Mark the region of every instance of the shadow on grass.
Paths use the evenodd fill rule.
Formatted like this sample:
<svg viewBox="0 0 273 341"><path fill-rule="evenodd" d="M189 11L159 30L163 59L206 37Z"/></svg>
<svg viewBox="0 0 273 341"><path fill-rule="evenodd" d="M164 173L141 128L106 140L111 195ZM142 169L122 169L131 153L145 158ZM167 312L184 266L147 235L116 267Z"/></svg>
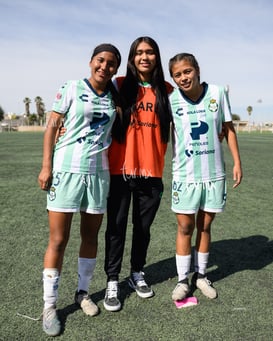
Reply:
<svg viewBox="0 0 273 341"><path fill-rule="evenodd" d="M268 239L268 237L260 235L255 235L244 238L224 240L215 242L212 242L208 267L217 265L217 269L208 272L208 276L211 281L216 282L237 272L245 270L259 270L273 262L273 241ZM152 285L161 283L177 276L175 260L175 257L171 257L145 267L145 273L147 277L147 282ZM123 307L125 300L131 295L133 291L129 286L127 281L128 277L119 282L120 290L120 294L119 298L122 306ZM79 306L75 304L71 304L60 310L58 312L64 330L68 315L72 314L79 309ZM92 300L96 303L104 299L105 291L105 287L103 289L91 295Z"/></svg>
<svg viewBox="0 0 273 341"><path fill-rule="evenodd" d="M235 273L247 270L259 270L272 263L273 261L273 240L269 240L268 237L261 235L255 235L239 239L231 239L212 242L211 247L208 268L216 265L217 269L208 272L208 276L211 281L216 282ZM148 281L150 285L161 283L177 276L176 268L175 257L171 257L150 265L145 268L145 272Z"/></svg>
<svg viewBox="0 0 273 341"><path fill-rule="evenodd" d="M217 269L208 272L209 279L215 282L236 273L245 270L259 270L272 263L273 261L273 240L269 240L268 237L261 235L255 235L239 239L231 239L212 242L211 247L208 268L216 265ZM145 268L145 272L148 280L151 285L161 283L177 276L176 268L175 257L171 257L150 265Z"/></svg>
<svg viewBox="0 0 273 341"><path fill-rule="evenodd" d="M152 285L154 284L158 284L166 281L172 278L177 276L176 268L176 264L175 257L171 257L145 267L145 274L147 278L147 282Z"/></svg>
<svg viewBox="0 0 273 341"><path fill-rule="evenodd" d="M154 284L163 282L168 279L176 276L175 258L173 257L158 262L148 266L145 268L145 272L147 275L147 282L152 285ZM76 304L71 304L61 309L58 310L58 315L61 322L62 328L61 334L64 333L65 327L66 322L69 315L75 312L81 308ZM120 290L119 299L121 303L121 309L122 309L125 301L134 291L129 287L128 282L128 278L125 278L119 282L119 288ZM103 300L105 295L105 287L103 289L95 293L90 295L92 300L97 304L98 302Z"/></svg>
<svg viewBox="0 0 273 341"><path fill-rule="evenodd" d="M208 272L208 276L211 281L216 282L235 273L245 270L259 270L272 263L273 261L273 241L267 237L262 235L255 235L239 239L232 239L213 242L211 245L209 263L208 267L216 265L217 269Z"/></svg>
<svg viewBox="0 0 273 341"><path fill-rule="evenodd" d="M61 333L59 334L63 334L65 330L65 327L67 319L69 315L74 313L75 312L80 309L79 305L78 305L74 303L67 306L62 309L58 309L58 311L57 311L59 319L61 323Z"/></svg>
<svg viewBox="0 0 273 341"><path fill-rule="evenodd" d="M58 309L58 316L61 322L62 329L60 334L64 334L66 322L69 315L75 313L76 311L81 309L78 304L74 303L73 303L69 305L68 305L62 309ZM123 306L125 299L129 297L133 291L130 288L127 282L127 280L124 280L119 283L120 291L120 293L119 298L122 306ZM103 289L95 293L90 295L91 298L93 302L98 303L98 302L103 300L105 295L105 288L103 288Z"/></svg>

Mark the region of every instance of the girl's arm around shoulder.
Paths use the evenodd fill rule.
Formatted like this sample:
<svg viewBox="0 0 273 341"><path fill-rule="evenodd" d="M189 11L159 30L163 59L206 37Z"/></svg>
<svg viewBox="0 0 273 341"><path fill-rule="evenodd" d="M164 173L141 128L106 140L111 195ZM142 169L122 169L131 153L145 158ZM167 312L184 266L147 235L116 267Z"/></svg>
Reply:
<svg viewBox="0 0 273 341"><path fill-rule="evenodd" d="M167 92L168 94L173 93L171 92L175 89L174 88L169 82L165 81Z"/></svg>
<svg viewBox="0 0 273 341"><path fill-rule="evenodd" d="M223 124L224 126L226 139L233 159L234 164L233 169L233 177L234 183L233 188L236 188L241 182L243 174L242 171L241 162L238 143L236 134L232 121L228 121L230 122L224 122Z"/></svg>
<svg viewBox="0 0 273 341"><path fill-rule="evenodd" d="M114 85L117 90L118 91L119 91L123 82L125 78L124 76L117 76L119 77L115 77L112 81Z"/></svg>

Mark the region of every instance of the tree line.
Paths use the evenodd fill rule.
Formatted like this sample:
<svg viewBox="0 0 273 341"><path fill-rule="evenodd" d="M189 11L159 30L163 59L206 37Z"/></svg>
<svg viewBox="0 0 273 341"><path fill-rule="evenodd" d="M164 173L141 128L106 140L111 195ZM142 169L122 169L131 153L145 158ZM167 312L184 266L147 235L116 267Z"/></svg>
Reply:
<svg viewBox="0 0 273 341"><path fill-rule="evenodd" d="M34 113L30 113L30 108L31 100L29 97L25 97L23 101L25 105L25 113L27 121L29 125L33 125L36 123L40 124L38 125L43 125L45 121L45 104L44 104L42 99L40 96L36 96L34 100L35 101L36 109L36 114ZM4 120L4 115L5 113L2 107L0 105L0 121ZM240 116L236 114L232 114L232 119L235 120L240 120ZM253 110L251 106L247 106L247 111L250 117L252 110Z"/></svg>
<svg viewBox="0 0 273 341"><path fill-rule="evenodd" d="M25 106L24 114L24 118L25 122L29 125L36 125L34 124L43 125L45 122L46 116L45 105L41 97L40 96L36 96L34 100L36 107L36 113L31 113L30 110L31 99L29 97L25 97L23 101L23 102ZM0 121L2 121L5 117L5 111L0 105ZM11 119L18 119L21 117L13 113Z"/></svg>

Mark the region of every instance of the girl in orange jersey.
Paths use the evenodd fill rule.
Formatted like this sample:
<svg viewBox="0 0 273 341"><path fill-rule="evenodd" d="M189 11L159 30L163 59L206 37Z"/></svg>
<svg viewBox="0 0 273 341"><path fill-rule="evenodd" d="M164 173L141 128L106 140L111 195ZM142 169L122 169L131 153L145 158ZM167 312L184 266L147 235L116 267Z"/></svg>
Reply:
<svg viewBox="0 0 273 341"><path fill-rule="evenodd" d="M123 101L123 121L124 133L119 133L119 141L115 137L109 150L109 159L111 179L107 208L107 227L105 235L106 244L105 251L105 271L107 275L107 285L104 302L105 310L116 311L122 307L118 297L119 291L118 282L123 256L128 218L129 207L132 199L132 212L133 234L131 252L131 270L129 280L129 284L141 298L147 298L153 296L153 291L145 282L143 270L146 260L147 251L150 240L150 229L160 204L163 191L163 184L162 179L165 155L170 132L171 113L169 108L168 93L172 92L172 87L169 83L165 82L159 49L157 44L151 37L140 37L132 43L129 53L126 76L117 78L116 83ZM113 137L117 135L114 130Z"/></svg>

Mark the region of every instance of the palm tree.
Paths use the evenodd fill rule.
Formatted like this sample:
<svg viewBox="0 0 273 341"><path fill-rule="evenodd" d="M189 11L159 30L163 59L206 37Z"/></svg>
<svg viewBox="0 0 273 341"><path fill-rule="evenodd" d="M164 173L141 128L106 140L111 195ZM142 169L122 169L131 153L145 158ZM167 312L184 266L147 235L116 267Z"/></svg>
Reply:
<svg viewBox="0 0 273 341"><path fill-rule="evenodd" d="M251 116L253 110L252 106L248 106L247 109L248 115Z"/></svg>
<svg viewBox="0 0 273 341"><path fill-rule="evenodd" d="M45 106L43 102L41 97L40 96L36 96L35 99L37 115L39 119L39 124L42 125L43 123L45 110Z"/></svg>
<svg viewBox="0 0 273 341"><path fill-rule="evenodd" d="M0 121L4 119L4 111L0 105Z"/></svg>
<svg viewBox="0 0 273 341"><path fill-rule="evenodd" d="M30 114L30 107L31 99L27 97L25 97L23 101L25 105L25 113L28 117Z"/></svg>
<svg viewBox="0 0 273 341"><path fill-rule="evenodd" d="M247 110L249 117L248 126L249 132L250 130L250 117L252 113L253 109L252 106L248 106L246 110Z"/></svg>

